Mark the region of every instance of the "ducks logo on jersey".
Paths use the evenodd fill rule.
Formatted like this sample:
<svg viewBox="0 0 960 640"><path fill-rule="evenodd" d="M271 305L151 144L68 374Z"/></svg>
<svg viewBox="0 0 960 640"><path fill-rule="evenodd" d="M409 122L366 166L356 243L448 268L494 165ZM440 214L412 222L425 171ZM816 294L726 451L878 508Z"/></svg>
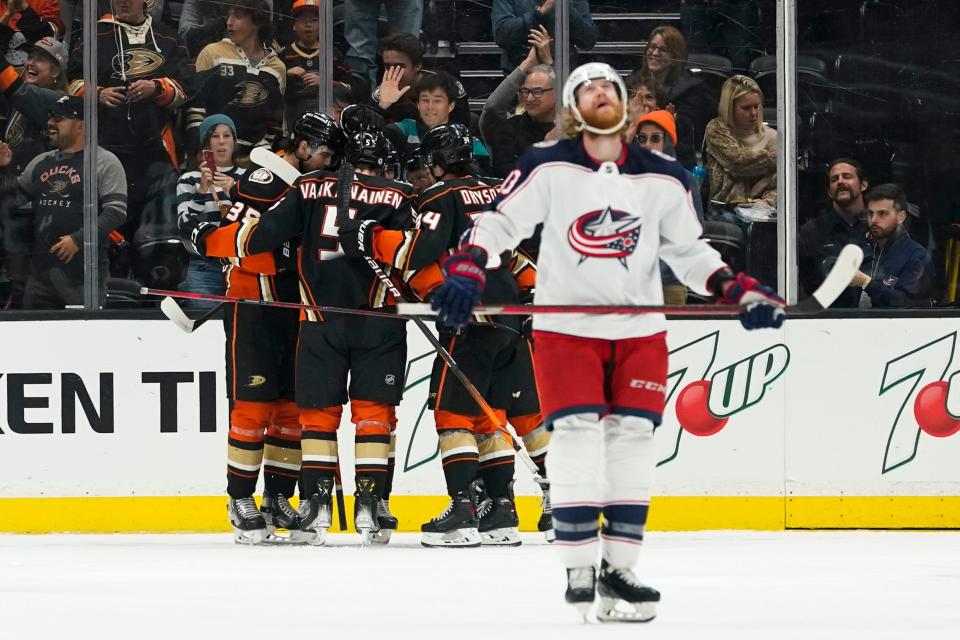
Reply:
<svg viewBox="0 0 960 640"><path fill-rule="evenodd" d="M567 235L570 245L581 255L580 264L588 258L615 258L627 269L626 259L635 251L638 244L642 219L622 211L614 210L608 206L606 209L592 211L579 217L570 227Z"/></svg>

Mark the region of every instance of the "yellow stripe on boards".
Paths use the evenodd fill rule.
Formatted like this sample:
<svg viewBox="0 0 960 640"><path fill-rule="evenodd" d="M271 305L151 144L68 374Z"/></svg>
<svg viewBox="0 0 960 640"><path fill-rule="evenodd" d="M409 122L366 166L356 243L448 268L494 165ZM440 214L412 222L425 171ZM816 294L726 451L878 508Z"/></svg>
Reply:
<svg viewBox="0 0 960 640"><path fill-rule="evenodd" d="M648 529L652 530L675 531L730 529L755 530L781 530L787 528L931 528L935 529L960 528L960 496L940 497L932 496L746 497L665 496L653 498ZM225 496L173 496L167 497L70 497L0 498L0 533L23 533L77 532L83 533L136 532L229 532ZM399 519L401 531L419 531L421 524L441 513L449 503L446 496L397 496L390 499L391 510ZM517 506L523 531L535 531L539 513L539 497L517 497ZM348 521L352 532L352 496L346 496ZM335 514L333 532L339 531Z"/></svg>

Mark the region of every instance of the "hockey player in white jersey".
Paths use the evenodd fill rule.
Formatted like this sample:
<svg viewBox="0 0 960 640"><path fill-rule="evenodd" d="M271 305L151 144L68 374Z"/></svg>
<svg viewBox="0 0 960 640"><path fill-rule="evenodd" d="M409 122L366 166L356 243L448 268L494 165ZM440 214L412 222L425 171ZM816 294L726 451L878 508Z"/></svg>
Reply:
<svg viewBox="0 0 960 640"><path fill-rule="evenodd" d="M501 253L518 245L543 223L535 304L663 305L658 258L665 260L683 283L700 294L714 294L722 303L742 305L741 322L747 329L782 326L784 302L774 291L742 273L734 274L704 239L680 165L669 157L624 144L627 92L618 74L606 64L589 63L572 72L562 91L568 139L530 149L505 181L493 211L482 214L461 241L461 249L442 264L446 280L431 299L443 322L452 325L466 324L483 288L486 267L493 267ZM602 602L596 614L601 621L647 621L653 619L660 592L641 583L634 573L647 518L654 465L654 430L660 422L666 395L667 355L663 314L632 315L543 314L534 316L535 355L543 413L554 432L547 464L553 487L553 514L557 546L569 577L565 599L586 615L598 593Z"/></svg>

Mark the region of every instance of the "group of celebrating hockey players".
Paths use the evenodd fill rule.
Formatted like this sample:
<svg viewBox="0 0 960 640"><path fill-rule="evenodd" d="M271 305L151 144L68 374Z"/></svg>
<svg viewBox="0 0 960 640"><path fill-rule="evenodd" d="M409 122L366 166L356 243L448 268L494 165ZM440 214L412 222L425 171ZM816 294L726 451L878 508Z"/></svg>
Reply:
<svg viewBox="0 0 960 640"><path fill-rule="evenodd" d="M291 301L361 310L383 309L396 303L397 291L407 300L426 300L442 281L441 260L452 252L474 216L496 199L498 181L476 177L470 133L459 123L435 127L423 140L418 154L436 182L418 195L410 184L396 180L398 162L377 110L357 104L344 110L341 127L325 114L307 112L297 119L282 159L299 178L293 186L267 167L250 166L227 195L233 205L221 221L185 214L179 224L196 254L227 259L228 297ZM397 404L401 401L406 363L406 322L392 318L304 312L296 319L288 310L235 303L227 314L227 365L231 412L228 453L229 518L237 540L323 543L330 527L338 470L337 433L347 401L355 431L354 525L367 542L385 543L398 524L388 505L392 486ZM514 440L505 428L508 421L520 435L538 467L545 508L538 526L549 536L552 528L544 460L549 439L539 409L529 337L514 318L487 318L471 329L441 330L441 339L466 375L495 409L494 423L438 359L431 378L430 405L434 412L451 506L422 527L424 546L520 545L513 494ZM533 290L535 273L532 261L520 252L509 252L489 287L490 300L518 301ZM359 222L376 222L387 258L358 243ZM261 466L264 472L264 495L259 511L253 498ZM381 262L385 283L363 256ZM354 169L347 181L337 170L344 161ZM299 509L289 503L299 482ZM350 191L346 206L337 200L342 189Z"/></svg>
<svg viewBox="0 0 960 640"><path fill-rule="evenodd" d="M291 540L321 544L332 523L332 503L338 469L337 432L347 400L355 428L355 525L368 541L385 542L398 523L389 510L396 408L401 399L406 355L406 321L377 315L402 298L429 301L437 312L439 340L494 410L486 414L438 357L431 376L429 402L434 414L450 505L422 527L422 544L438 548L520 543L513 497L514 443L505 425L512 424L537 466L545 498L540 528L554 536L568 576L566 600L584 610L601 596L600 620L648 621L661 594L640 582L633 571L646 525L654 466L653 432L661 420L666 394L667 353L664 315L536 314L530 319L484 314L476 305L514 303L662 305L658 261L661 257L690 289L742 308L740 319L746 329L781 326L784 303L772 290L744 274L734 274L704 239L680 165L665 156L624 143L627 94L621 78L609 66L592 62L573 71L563 89L565 139L529 149L503 184L477 176L469 131L459 123L436 126L422 136L418 157L435 183L420 192L388 173L389 146L375 114L358 105L343 111L342 130L323 114L305 113L295 124L283 161L303 176L287 181L266 167L251 167L232 190L233 207L220 223L187 217L180 226L196 253L230 260L230 297L292 300L295 277L302 303L358 310L350 315L304 310L298 321L284 311L236 304L227 322L227 356L232 406L228 456L229 515L237 540L255 542L277 536L275 529L289 529ZM252 498L262 463L266 487L261 512ZM531 252L517 247L543 229ZM296 476L299 481L300 507L291 508ZM537 279L531 253L539 255ZM336 171L346 161L354 171Z"/></svg>

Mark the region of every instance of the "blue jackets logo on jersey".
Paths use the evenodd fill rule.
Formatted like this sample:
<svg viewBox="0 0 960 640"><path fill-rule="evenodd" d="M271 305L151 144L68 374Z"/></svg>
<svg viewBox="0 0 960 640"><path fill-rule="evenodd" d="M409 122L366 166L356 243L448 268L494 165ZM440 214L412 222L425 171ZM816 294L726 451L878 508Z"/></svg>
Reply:
<svg viewBox="0 0 960 640"><path fill-rule="evenodd" d="M573 249L581 255L580 264L588 258L616 258L627 269L626 258L636 250L641 228L641 219L625 212L611 209L608 205L605 209L592 211L579 217L568 229L568 240Z"/></svg>

